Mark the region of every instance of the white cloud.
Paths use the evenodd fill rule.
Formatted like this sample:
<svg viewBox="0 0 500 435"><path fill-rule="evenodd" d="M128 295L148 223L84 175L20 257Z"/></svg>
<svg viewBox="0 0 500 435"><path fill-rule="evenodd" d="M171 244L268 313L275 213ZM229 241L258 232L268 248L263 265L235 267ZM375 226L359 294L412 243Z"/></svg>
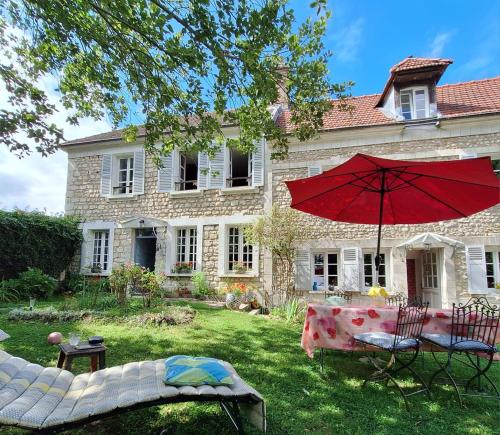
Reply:
<svg viewBox="0 0 500 435"><path fill-rule="evenodd" d="M364 18L357 18L357 19L333 33L332 38L334 41L334 54L337 58L339 60L347 63L356 61L358 59L359 49L361 45L363 37L365 21Z"/></svg>
<svg viewBox="0 0 500 435"><path fill-rule="evenodd" d="M450 42L452 36L452 32L442 32L437 34L431 42L429 51L427 54L428 57L434 58L438 58L442 56L446 45Z"/></svg>
<svg viewBox="0 0 500 435"><path fill-rule="evenodd" d="M46 210L51 213L63 212L65 199L67 167L67 154L60 150L48 157L43 157L35 151L29 156L20 159L9 151L7 147L0 143L0 208L7 209L17 208ZM69 140L109 131L111 127L107 121L95 121L87 119L81 121L79 126L71 126L64 121L69 114L61 105L57 104L56 81L53 77L49 77L40 82L40 86L47 94L50 101L60 109L50 120L63 128L65 139ZM7 97L3 83L0 82L0 109L8 109Z"/></svg>

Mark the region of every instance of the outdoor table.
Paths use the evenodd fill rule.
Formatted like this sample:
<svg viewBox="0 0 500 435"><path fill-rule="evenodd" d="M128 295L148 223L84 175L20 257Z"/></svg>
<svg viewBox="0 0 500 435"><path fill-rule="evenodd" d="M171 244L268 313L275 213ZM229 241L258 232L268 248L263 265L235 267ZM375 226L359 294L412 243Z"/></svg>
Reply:
<svg viewBox="0 0 500 435"><path fill-rule="evenodd" d="M105 355L106 347L101 344L98 345L82 344L78 346L73 346L69 344L59 344L60 352L57 365L58 368L63 368L66 370L71 371L73 358L78 357L90 357L91 363L91 372L104 369L105 367Z"/></svg>
<svg viewBox="0 0 500 435"><path fill-rule="evenodd" d="M356 333L373 332L380 331L393 334L395 333L399 307L395 306L378 307L350 305L336 306L310 303L308 307L301 340L301 346L307 353L309 357L313 358L315 349L331 349L345 351L364 351L365 347L356 343L353 337ZM428 308L427 314L423 328L423 332L442 334L451 334L452 314L452 309L444 309ZM500 327L497 333L497 343L500 342Z"/></svg>

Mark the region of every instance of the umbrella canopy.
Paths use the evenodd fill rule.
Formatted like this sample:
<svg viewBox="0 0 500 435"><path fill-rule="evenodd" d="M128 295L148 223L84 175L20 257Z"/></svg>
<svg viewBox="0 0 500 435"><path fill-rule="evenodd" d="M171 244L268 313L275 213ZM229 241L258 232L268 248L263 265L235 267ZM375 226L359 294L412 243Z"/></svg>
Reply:
<svg viewBox="0 0 500 435"><path fill-rule="evenodd" d="M410 224L425 223L466 217L500 203L500 181L495 177L489 157L460 160L427 162L419 161L404 161L385 159L362 154L357 154L349 160L335 168L313 177L286 182L292 197L291 207L316 216L342 222L379 225L376 262L377 270L379 263L381 228L382 224Z"/></svg>

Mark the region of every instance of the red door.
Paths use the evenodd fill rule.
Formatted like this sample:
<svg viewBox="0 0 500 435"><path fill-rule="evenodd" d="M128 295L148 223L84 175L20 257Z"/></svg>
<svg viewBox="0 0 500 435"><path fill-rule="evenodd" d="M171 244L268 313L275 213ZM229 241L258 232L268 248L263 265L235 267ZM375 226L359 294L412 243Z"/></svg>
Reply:
<svg viewBox="0 0 500 435"><path fill-rule="evenodd" d="M411 299L416 299L416 275L415 260L413 259L407 259L406 261L407 273L407 280L408 298Z"/></svg>

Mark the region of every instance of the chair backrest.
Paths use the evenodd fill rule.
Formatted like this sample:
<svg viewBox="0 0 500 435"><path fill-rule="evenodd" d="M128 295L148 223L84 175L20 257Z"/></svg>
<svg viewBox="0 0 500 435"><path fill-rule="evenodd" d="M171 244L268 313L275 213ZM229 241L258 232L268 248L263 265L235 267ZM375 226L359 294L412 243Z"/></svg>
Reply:
<svg viewBox="0 0 500 435"><path fill-rule="evenodd" d="M401 305L416 306L425 306L421 297L417 297L410 299L405 295L401 293L396 293L385 298L385 304L389 306L397 306Z"/></svg>
<svg viewBox="0 0 500 435"><path fill-rule="evenodd" d="M396 329L395 345L396 344L406 339L412 338L417 339L420 337L424 323L426 319L429 302L424 303L426 304L418 305L407 305L401 304L399 308Z"/></svg>
<svg viewBox="0 0 500 435"><path fill-rule="evenodd" d="M453 304L453 308L451 338L452 342L457 341L477 340L492 346L496 344L496 336L500 321L500 308L496 305L492 305L483 297L474 297L464 304Z"/></svg>
<svg viewBox="0 0 500 435"><path fill-rule="evenodd" d="M352 301L352 294L344 291L340 289L336 289L332 286L330 286L329 289L329 293L325 293L325 299L329 296L335 296L342 297L347 303L351 303Z"/></svg>

